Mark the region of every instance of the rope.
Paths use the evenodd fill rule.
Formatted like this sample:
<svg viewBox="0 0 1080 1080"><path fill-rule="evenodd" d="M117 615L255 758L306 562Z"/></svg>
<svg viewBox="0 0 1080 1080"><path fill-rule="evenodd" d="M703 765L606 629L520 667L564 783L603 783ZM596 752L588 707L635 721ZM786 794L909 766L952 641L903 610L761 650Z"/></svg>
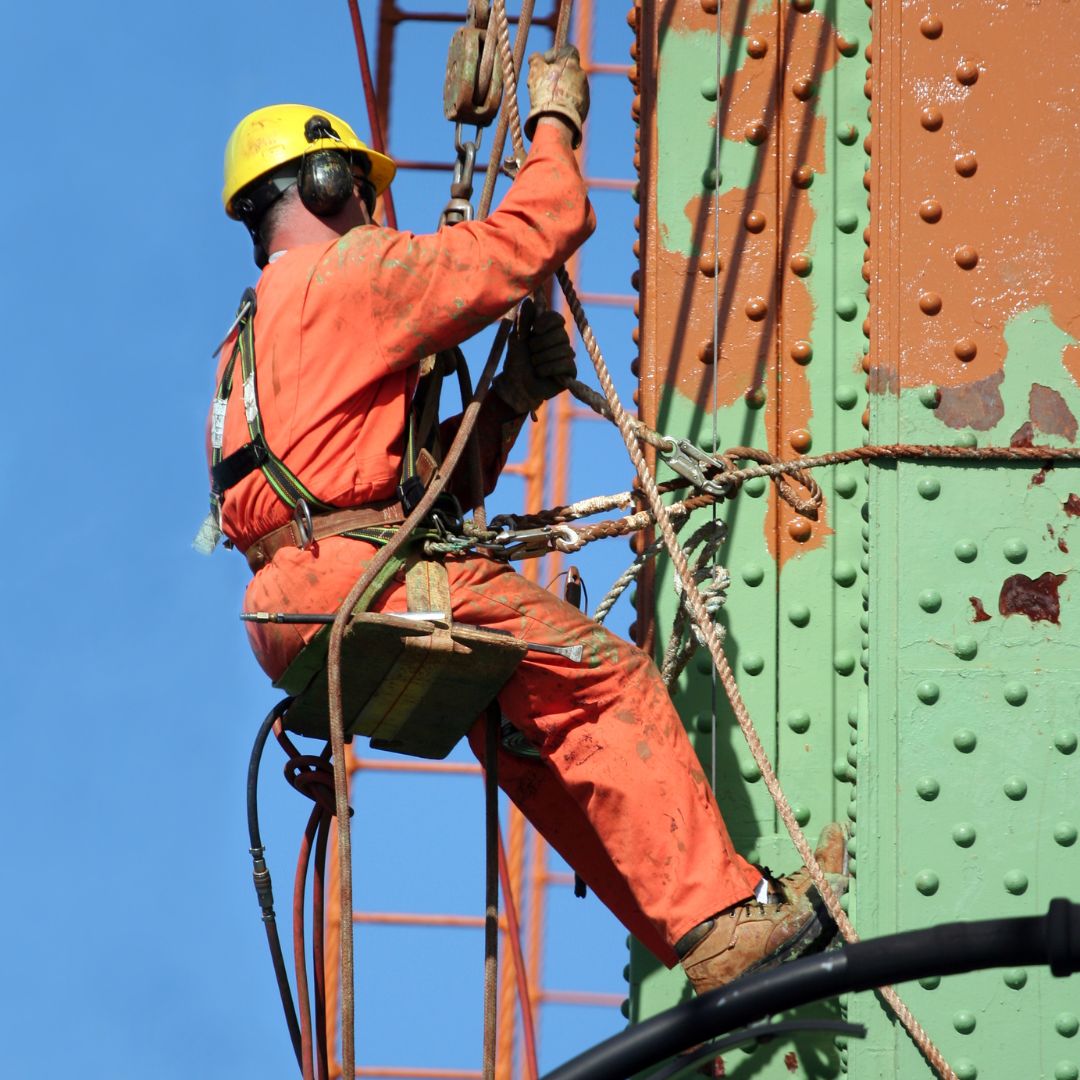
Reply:
<svg viewBox="0 0 1080 1080"><path fill-rule="evenodd" d="M639 445L634 423L625 411L574 286L565 267L560 267L555 274L589 355L614 420L636 470L653 520L659 529L677 575L682 584L689 613L711 655L715 669L768 790L801 858L841 933L850 943L859 940L800 828L761 743L723 651L721 636L696 586L667 508ZM890 986L879 990L932 1066L944 1080L956 1080L955 1075L924 1030ZM516 157L521 160L523 153L519 132L511 132ZM775 475L798 475L804 466L795 462ZM565 32L563 9L569 7L570 0L564 0L560 8L559 28ZM506 79L506 91L512 95L514 84ZM497 13L505 0L494 0L494 8ZM773 462L758 467L765 469L777 469ZM566 40L555 39L557 48Z"/></svg>

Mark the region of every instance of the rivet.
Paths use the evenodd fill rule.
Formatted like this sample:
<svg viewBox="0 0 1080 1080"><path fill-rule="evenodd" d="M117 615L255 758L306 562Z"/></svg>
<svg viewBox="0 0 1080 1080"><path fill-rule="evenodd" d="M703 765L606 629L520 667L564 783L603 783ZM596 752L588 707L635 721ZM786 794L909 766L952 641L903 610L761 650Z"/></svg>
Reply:
<svg viewBox="0 0 1080 1080"><path fill-rule="evenodd" d="M940 493L941 487L940 482L934 478L930 477L925 477L917 482L917 490L920 496L931 501L937 498Z"/></svg>
<svg viewBox="0 0 1080 1080"><path fill-rule="evenodd" d="M868 133L863 141L863 148L866 155L871 156L872 154L872 134Z"/></svg>
<svg viewBox="0 0 1080 1080"><path fill-rule="evenodd" d="M1080 1068L1073 1062L1066 1060L1062 1060L1055 1065L1054 1074L1054 1080L1077 1080L1080 1075Z"/></svg>
<svg viewBox="0 0 1080 1080"><path fill-rule="evenodd" d="M925 130L932 131L937 131L942 127L944 118L941 110L935 106L926 106L921 110L920 117L920 121Z"/></svg>
<svg viewBox="0 0 1080 1080"><path fill-rule="evenodd" d="M864 82L864 95L868 100L872 100L873 94L873 85L872 80L868 78Z"/></svg>
<svg viewBox="0 0 1080 1080"><path fill-rule="evenodd" d="M941 980L941 976L929 976L919 979L918 981L921 987L928 990L935 990L940 984Z"/></svg>
<svg viewBox="0 0 1080 1080"><path fill-rule="evenodd" d="M956 1060L953 1068L958 1080L977 1080L978 1072L976 1065L968 1059L961 1058Z"/></svg>
<svg viewBox="0 0 1080 1080"><path fill-rule="evenodd" d="M919 213L921 219L929 223L935 223L939 221L942 216L942 205L937 199L927 199L920 204Z"/></svg>
<svg viewBox="0 0 1080 1080"><path fill-rule="evenodd" d="M813 352L810 342L803 340L797 340L793 344L790 350L790 354L793 360L802 365L808 364L812 358Z"/></svg>
<svg viewBox="0 0 1080 1080"><path fill-rule="evenodd" d="M766 227L766 220L765 216L762 212L755 210L747 214L745 220L745 226L747 230L753 233L759 233Z"/></svg>
<svg viewBox="0 0 1080 1080"><path fill-rule="evenodd" d="M640 291L640 269L635 269L631 275L630 284L632 289L636 292Z"/></svg>
<svg viewBox="0 0 1080 1080"><path fill-rule="evenodd" d="M861 424L865 429L869 430L870 424L870 411L868 406L864 411L861 417Z"/></svg>
<svg viewBox="0 0 1080 1080"><path fill-rule="evenodd" d="M701 84L700 91L701 95L705 100L712 101L716 101L719 93L717 79L709 77Z"/></svg>
<svg viewBox="0 0 1080 1080"><path fill-rule="evenodd" d="M858 130L855 125L850 123L845 125L840 125L837 130L837 139L844 145L854 145L858 138Z"/></svg>
<svg viewBox="0 0 1080 1080"><path fill-rule="evenodd" d="M977 354L977 344L971 337L966 337L957 340L954 344L953 350L958 359L964 362L969 362L974 359Z"/></svg>
<svg viewBox="0 0 1080 1080"><path fill-rule="evenodd" d="M1065 730L1057 733L1054 738L1054 744L1056 749L1062 754L1069 755L1075 752L1078 744L1077 735L1072 731Z"/></svg>
<svg viewBox="0 0 1080 1080"><path fill-rule="evenodd" d="M745 654L742 660L742 665L743 669L747 674L754 675L758 675L764 670L765 664L764 656L755 652L751 652Z"/></svg>
<svg viewBox="0 0 1080 1080"><path fill-rule="evenodd" d="M857 52L859 47L859 42L858 38L854 36L848 37L837 32L836 41L837 48L840 53L846 57L854 56Z"/></svg>
<svg viewBox="0 0 1080 1080"><path fill-rule="evenodd" d="M792 0L792 7L801 13L806 13L812 10L814 6L814 0Z"/></svg>
<svg viewBox="0 0 1080 1080"><path fill-rule="evenodd" d="M954 746L960 753L971 753L977 747L977 737L974 731L970 729L960 729L954 734L953 741Z"/></svg>
<svg viewBox="0 0 1080 1080"><path fill-rule="evenodd" d="M1080 1029L1080 1020L1074 1013L1063 1012L1056 1017L1054 1023L1055 1031L1064 1037L1069 1038L1074 1037Z"/></svg>
<svg viewBox="0 0 1080 1080"><path fill-rule="evenodd" d="M640 357L636 357L631 361L630 368L631 375L638 380L640 377Z"/></svg>
<svg viewBox="0 0 1080 1080"><path fill-rule="evenodd" d="M931 870L923 870L915 876L915 887L922 895L929 896L934 895L938 890L940 886L940 880L938 875Z"/></svg>
<svg viewBox="0 0 1080 1080"><path fill-rule="evenodd" d="M710 190L715 190L722 179L722 174L714 167L709 166L702 174L702 184L705 189Z"/></svg>
<svg viewBox="0 0 1080 1080"><path fill-rule="evenodd" d="M872 187L872 178L871 171L868 167L864 172L862 181L864 188L869 192ZM869 207L869 200L868 205Z"/></svg>
<svg viewBox="0 0 1080 1080"><path fill-rule="evenodd" d="M967 178L973 176L977 170L978 165L976 155L972 152L966 152L958 155L955 160L955 168L957 173L961 176Z"/></svg>
<svg viewBox="0 0 1080 1080"><path fill-rule="evenodd" d="M810 608L805 603L794 603L789 607L788 614L789 621L796 626L802 628L809 624L811 616Z"/></svg>
<svg viewBox="0 0 1080 1080"><path fill-rule="evenodd" d="M767 54L768 48L768 44L765 39L758 37L751 37L747 42L747 52L749 56L755 59L761 59Z"/></svg>
<svg viewBox="0 0 1080 1080"><path fill-rule="evenodd" d="M810 187L814 178L814 171L810 166L802 165L795 170L792 176L792 182L797 188L804 189Z"/></svg>
<svg viewBox="0 0 1080 1080"><path fill-rule="evenodd" d="M970 847L974 842L976 838L976 831L974 826L966 822L955 825L952 832L952 839L956 845L965 848Z"/></svg>
<svg viewBox="0 0 1080 1080"><path fill-rule="evenodd" d="M864 262L860 272L863 280L869 283L870 279L870 268L868 262Z"/></svg>
<svg viewBox="0 0 1080 1080"><path fill-rule="evenodd" d="M811 448L812 442L812 437L809 431L805 429L795 429L789 433L788 440L791 447L799 453L803 453Z"/></svg>
<svg viewBox="0 0 1080 1080"><path fill-rule="evenodd" d="M1028 977L1025 969L1021 968L1012 968L1006 970L1003 974L1003 981L1009 988L1017 990L1021 989L1026 985Z"/></svg>
<svg viewBox="0 0 1080 1080"><path fill-rule="evenodd" d="M1011 538L1004 543L1003 548L1003 553L1005 558L1012 563L1018 563L1022 562L1026 559L1028 552L1027 546L1023 541L1018 538Z"/></svg>
<svg viewBox="0 0 1080 1080"><path fill-rule="evenodd" d="M846 756L848 763L853 767L857 766L858 762L858 755L856 747L853 746L849 748ZM851 850L849 839L849 854Z"/></svg>
<svg viewBox="0 0 1080 1080"><path fill-rule="evenodd" d="M752 759L740 762L739 771L743 779L751 784L761 779L761 773L759 767Z"/></svg>
<svg viewBox="0 0 1080 1080"><path fill-rule="evenodd" d="M954 652L957 657L963 660L971 660L978 654L978 644L975 638L969 635L961 635L956 640L954 644Z"/></svg>
<svg viewBox="0 0 1080 1080"><path fill-rule="evenodd" d="M1055 826L1054 833L1054 841L1061 846L1066 847L1072 846L1076 842L1078 835L1077 827L1070 823L1062 821Z"/></svg>
<svg viewBox="0 0 1080 1080"><path fill-rule="evenodd" d="M804 710L798 709L789 713L786 721L789 728L793 731L800 734L804 733L809 729L811 721L809 713Z"/></svg>
<svg viewBox="0 0 1080 1080"><path fill-rule="evenodd" d="M833 665L835 670L842 675L849 675L854 671L856 664L856 658L850 651L844 650L839 650L834 656Z"/></svg>
<svg viewBox="0 0 1080 1080"><path fill-rule="evenodd" d="M851 563L845 560L841 560L836 563L833 570L833 577L835 582L842 587L849 587L854 584L857 578L857 571L855 566Z"/></svg>
<svg viewBox="0 0 1080 1080"><path fill-rule="evenodd" d="M919 28L924 37L931 39L939 38L943 30L943 23L939 16L932 15L927 15L920 21Z"/></svg>
<svg viewBox="0 0 1080 1080"><path fill-rule="evenodd" d="M767 313L768 307L764 298L760 297L753 297L746 302L745 311L747 317L753 321L759 321L764 318Z"/></svg>
<svg viewBox="0 0 1080 1080"><path fill-rule="evenodd" d="M857 821L857 804L855 800L851 800L848 805L847 812L848 818L852 821Z"/></svg>
<svg viewBox="0 0 1080 1080"><path fill-rule="evenodd" d="M920 310L925 314L931 316L936 315L941 311L942 305L942 299L939 294L931 292L924 292L920 294L918 302Z"/></svg>
<svg viewBox="0 0 1080 1080"><path fill-rule="evenodd" d="M920 402L927 408L935 409L941 404L941 395L939 390L936 386L930 385L920 387L918 394Z"/></svg>
<svg viewBox="0 0 1080 1080"><path fill-rule="evenodd" d="M968 86L973 84L978 80L979 74L979 69L977 64L973 61L966 60L960 62L957 67L955 73L957 81L962 85Z"/></svg>
<svg viewBox="0 0 1080 1080"><path fill-rule="evenodd" d="M978 552L978 545L972 540L965 539L957 542L954 548L954 554L957 559L962 562L969 563L976 559Z"/></svg>
<svg viewBox="0 0 1080 1080"><path fill-rule="evenodd" d="M925 611L932 613L939 611L942 601L941 593L936 590L932 589L926 589L921 592L918 597L918 605Z"/></svg>
<svg viewBox="0 0 1080 1080"><path fill-rule="evenodd" d="M712 365L715 361L715 346L711 339L703 342L699 348L697 355L698 361L705 365Z"/></svg>
<svg viewBox="0 0 1080 1080"><path fill-rule="evenodd" d="M954 1013L953 1020L953 1025L955 1030L962 1034L969 1034L976 1029L976 1018L974 1014L965 1010Z"/></svg>
<svg viewBox="0 0 1080 1080"><path fill-rule="evenodd" d="M1011 705L1023 705L1027 698L1027 687L1022 683L1005 683L1004 693L1005 699Z"/></svg>
<svg viewBox="0 0 1080 1080"><path fill-rule="evenodd" d="M916 791L920 798L926 801L932 801L937 798L940 792L940 784L934 777L923 777L918 780L916 784Z"/></svg>
<svg viewBox="0 0 1080 1080"><path fill-rule="evenodd" d="M858 398L858 390L849 384L842 384L836 387L834 394L834 400L838 407L845 410L849 410L857 404Z"/></svg>
<svg viewBox="0 0 1080 1080"><path fill-rule="evenodd" d="M871 326L869 316L866 317L862 324L862 332L865 338L869 338L871 335Z"/></svg>
<svg viewBox="0 0 1080 1080"><path fill-rule="evenodd" d="M869 629L869 616L867 612L860 613L859 622L860 628L865 634Z"/></svg>
<svg viewBox="0 0 1080 1080"><path fill-rule="evenodd" d="M742 579L748 586L755 587L760 585L764 577L764 569L759 563L749 563L742 569Z"/></svg>
<svg viewBox="0 0 1080 1080"><path fill-rule="evenodd" d="M933 705L941 696L941 687L935 683L930 683L930 680L925 683L920 683L915 689L915 695L923 705Z"/></svg>
<svg viewBox="0 0 1080 1080"><path fill-rule="evenodd" d="M977 438L973 432L963 432L956 437L955 446L966 448L975 448L978 444Z"/></svg>
<svg viewBox="0 0 1080 1080"><path fill-rule="evenodd" d="M962 245L955 250L954 257L957 265L966 270L972 269L978 264L979 258L977 250L972 245Z"/></svg>
<svg viewBox="0 0 1080 1080"><path fill-rule="evenodd" d="M810 77L803 77L796 80L792 83L792 93L798 99L804 101L808 100L813 96L816 91L816 85Z"/></svg>
<svg viewBox="0 0 1080 1080"><path fill-rule="evenodd" d="M804 277L810 274L813 265L811 257L804 253L799 253L792 256L789 262L790 269L796 275L800 277Z"/></svg>
<svg viewBox="0 0 1080 1080"><path fill-rule="evenodd" d="M714 277L717 271L723 269L723 261L722 257L717 257L715 253L711 252L702 252L698 259L698 269L701 274L708 278Z"/></svg>
<svg viewBox="0 0 1080 1080"><path fill-rule="evenodd" d="M1008 798L1013 801L1020 801L1024 799L1028 791L1028 786L1026 782L1022 777L1016 776L1012 776L1007 779L1003 786L1003 791Z"/></svg>
<svg viewBox="0 0 1080 1080"><path fill-rule="evenodd" d="M1029 884L1028 876L1019 870L1011 870L1006 873L1003 880L1004 885L1007 891L1013 895L1021 895L1026 892Z"/></svg>
<svg viewBox="0 0 1080 1080"><path fill-rule="evenodd" d="M625 998L620 1004L620 1013L624 1018L629 1019L630 1017L630 1010L631 1004L629 998ZM707 0L702 0L703 6L707 3ZM718 2L718 0L714 0L714 2Z"/></svg>
<svg viewBox="0 0 1080 1080"><path fill-rule="evenodd" d="M836 313L839 317L845 321L850 321L854 319L857 313L858 307L856 299L849 295L842 295L837 298L835 307Z"/></svg>
<svg viewBox="0 0 1080 1080"><path fill-rule="evenodd" d="M812 533L812 526L809 520L800 516L795 518L789 523L788 530L789 536L795 541L801 543L806 542L810 537Z"/></svg>
<svg viewBox="0 0 1080 1080"><path fill-rule="evenodd" d="M767 488L767 482L764 477L754 477L744 483L743 490L748 496L756 498L761 496Z"/></svg>
<svg viewBox="0 0 1080 1080"><path fill-rule="evenodd" d="M856 212L851 210L843 210L838 212L835 219L836 227L842 232L849 234L855 231L858 225L858 216Z"/></svg>
<svg viewBox="0 0 1080 1080"><path fill-rule="evenodd" d="M847 473L841 473L836 476L834 485L837 494L844 498L849 498L853 496L857 489L857 481L854 475Z"/></svg>
<svg viewBox="0 0 1080 1080"><path fill-rule="evenodd" d="M763 407L767 399L767 395L764 386L758 386L748 389L744 395L744 399L749 409L757 410Z"/></svg>
<svg viewBox="0 0 1080 1080"><path fill-rule="evenodd" d="M767 130L763 122L759 120L748 124L744 130L744 137L746 141L754 145L760 145L765 139L767 134Z"/></svg>

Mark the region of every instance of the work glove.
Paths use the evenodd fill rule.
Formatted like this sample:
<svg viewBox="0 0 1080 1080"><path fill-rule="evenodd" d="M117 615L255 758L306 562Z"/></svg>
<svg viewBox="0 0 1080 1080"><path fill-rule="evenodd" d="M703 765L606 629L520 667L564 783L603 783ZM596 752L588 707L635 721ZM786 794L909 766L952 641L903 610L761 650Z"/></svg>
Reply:
<svg viewBox="0 0 1080 1080"><path fill-rule="evenodd" d="M533 53L529 59L528 88L532 108L523 127L527 137L533 139L538 119L544 114L559 115L574 128L572 145L575 149L580 145L583 125L589 110L590 98L587 78L581 68L578 50L573 45L566 45L559 49L552 48L543 53Z"/></svg>
<svg viewBox="0 0 1080 1080"><path fill-rule="evenodd" d="M527 298L521 306L515 328L509 336L506 360L502 370L492 382L492 390L518 415L534 412L545 401L557 395L577 373L573 350L562 315L550 310L538 312L532 300Z"/></svg>

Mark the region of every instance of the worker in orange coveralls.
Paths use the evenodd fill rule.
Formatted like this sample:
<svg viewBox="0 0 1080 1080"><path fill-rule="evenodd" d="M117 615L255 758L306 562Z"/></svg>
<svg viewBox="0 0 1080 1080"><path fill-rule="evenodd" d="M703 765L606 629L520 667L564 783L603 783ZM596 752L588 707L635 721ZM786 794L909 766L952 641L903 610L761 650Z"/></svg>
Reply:
<svg viewBox="0 0 1080 1080"><path fill-rule="evenodd" d="M226 147L225 209L251 231L262 273L256 289L257 402L266 443L309 492L332 507L366 507L387 524L403 519L395 494L401 477L407 418L422 358L458 345L539 289L592 232L596 222L574 154L590 98L575 48L567 47L530 58L529 156L499 207L489 217L419 236L373 225L373 203L394 177L394 162L364 145L342 119L301 105L271 106L243 119ZM540 753L532 760L500 751L498 781L515 804L633 934L668 967L680 960L698 993L725 984L738 975L820 947L835 933L805 870L777 880L736 853L709 785L656 668L646 655L499 561L471 553L446 558L454 621L509 631L520 639L560 646L584 644L586 663L529 652L497 698L501 710ZM220 529L248 559L255 573L245 595L245 611L335 612L378 548L362 539L329 534L300 549L290 508L253 464L245 475L217 485ZM573 352L560 315L548 312L520 321L477 424L489 491L524 420L575 373ZM209 441L225 462L248 442L252 394L220 385L232 343L225 344ZM267 675L277 680L319 627L248 623L252 647ZM846 886L845 833L834 824L823 835L818 857L838 892ZM399 577L371 605L375 611L406 611L406 589ZM469 734L473 751L483 759L484 719Z"/></svg>

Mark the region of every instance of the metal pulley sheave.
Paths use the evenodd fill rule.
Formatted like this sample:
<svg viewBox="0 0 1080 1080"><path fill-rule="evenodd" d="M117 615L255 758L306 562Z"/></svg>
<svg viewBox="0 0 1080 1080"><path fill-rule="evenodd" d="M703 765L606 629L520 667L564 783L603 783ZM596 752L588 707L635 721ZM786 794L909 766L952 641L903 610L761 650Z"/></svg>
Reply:
<svg viewBox="0 0 1080 1080"><path fill-rule="evenodd" d="M502 95L502 71L497 59L498 45L494 26L490 24L490 0L469 0L465 24L452 35L449 48L444 89L444 113L449 122L485 127L498 115Z"/></svg>

